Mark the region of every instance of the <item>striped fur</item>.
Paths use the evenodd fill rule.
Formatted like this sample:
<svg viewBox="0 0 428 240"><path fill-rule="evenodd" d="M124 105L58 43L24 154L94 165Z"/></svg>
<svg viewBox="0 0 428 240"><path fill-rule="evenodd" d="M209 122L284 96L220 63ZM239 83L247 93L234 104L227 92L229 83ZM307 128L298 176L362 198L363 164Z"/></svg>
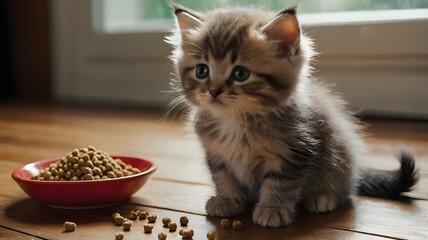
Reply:
<svg viewBox="0 0 428 240"><path fill-rule="evenodd" d="M311 212L323 212L330 211L345 202L356 188L360 194L385 197L396 196L402 191L407 191L415 183L413 159L409 157L402 159L402 169L395 172L380 172L381 176L394 175L390 178L376 178L373 171L357 171L354 164L365 152L359 124L347 110L342 100L325 86L311 76L310 61L314 54L310 39L300 32L295 8L287 9L278 14L254 9L221 9L201 14L175 5L178 29L166 40L174 46L172 57L178 79L173 82L193 109L189 122L194 128L206 152L206 160L216 188L216 195L207 201L206 209L209 215L224 217L238 215L252 208L254 222L267 227L277 227L291 224L298 205ZM248 79L241 82L233 79L232 73L236 66L243 66L251 72ZM209 66L209 75L204 79L198 79L196 68L200 63ZM366 183L370 179L377 183ZM400 185L393 189L392 184ZM214 96L212 92L222 93Z"/></svg>

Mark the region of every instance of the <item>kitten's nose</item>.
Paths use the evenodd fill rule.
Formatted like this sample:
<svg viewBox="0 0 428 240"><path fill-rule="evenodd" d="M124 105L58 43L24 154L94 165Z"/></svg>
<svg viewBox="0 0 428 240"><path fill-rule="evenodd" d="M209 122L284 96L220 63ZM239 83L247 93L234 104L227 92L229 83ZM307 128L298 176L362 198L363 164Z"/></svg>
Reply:
<svg viewBox="0 0 428 240"><path fill-rule="evenodd" d="M213 90L209 89L210 94L215 98L223 92L223 89L219 88L220 89Z"/></svg>

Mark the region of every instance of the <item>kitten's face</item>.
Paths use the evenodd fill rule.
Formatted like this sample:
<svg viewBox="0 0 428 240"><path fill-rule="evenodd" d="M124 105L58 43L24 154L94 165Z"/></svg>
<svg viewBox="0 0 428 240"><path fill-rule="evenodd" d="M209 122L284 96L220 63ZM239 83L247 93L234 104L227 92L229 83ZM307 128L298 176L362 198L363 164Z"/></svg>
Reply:
<svg viewBox="0 0 428 240"><path fill-rule="evenodd" d="M176 8L177 20L180 32L176 35L180 38L173 56L178 71L183 92L189 102L216 115L227 116L238 116L244 114L256 114L270 111L273 108L277 107L290 96L298 80L303 60L300 47L300 30L293 9L276 16L270 13L250 9L218 10L201 15L181 8Z"/></svg>

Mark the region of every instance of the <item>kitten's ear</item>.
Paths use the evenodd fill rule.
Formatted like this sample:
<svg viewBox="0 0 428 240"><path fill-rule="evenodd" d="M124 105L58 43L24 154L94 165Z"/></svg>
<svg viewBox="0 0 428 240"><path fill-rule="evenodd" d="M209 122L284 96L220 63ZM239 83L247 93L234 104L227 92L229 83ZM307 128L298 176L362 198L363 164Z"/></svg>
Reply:
<svg viewBox="0 0 428 240"><path fill-rule="evenodd" d="M294 54L297 49L300 42L300 36L301 32L299 24L296 15L296 7L292 7L282 11L273 19L262 27L263 33L271 40L279 41L280 46L280 50L284 53L289 54Z"/></svg>
<svg viewBox="0 0 428 240"><path fill-rule="evenodd" d="M180 29L180 31L187 30L192 28L196 28L202 24L202 20L198 12L193 11L175 3L171 2L170 4L175 14L178 26Z"/></svg>

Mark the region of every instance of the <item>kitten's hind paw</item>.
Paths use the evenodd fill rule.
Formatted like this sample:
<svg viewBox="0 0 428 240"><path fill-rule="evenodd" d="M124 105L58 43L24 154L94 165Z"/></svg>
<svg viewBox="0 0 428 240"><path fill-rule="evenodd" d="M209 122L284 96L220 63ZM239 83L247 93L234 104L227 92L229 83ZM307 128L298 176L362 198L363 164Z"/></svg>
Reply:
<svg viewBox="0 0 428 240"><path fill-rule="evenodd" d="M294 210L290 210L286 208L273 207L261 206L257 206L254 211L253 214L253 221L261 226L266 227L272 227L270 228L286 226L292 223L294 215Z"/></svg>
<svg viewBox="0 0 428 240"><path fill-rule="evenodd" d="M208 214L208 215L212 216L223 217L236 216L244 212L245 210L245 206L239 204L234 201L230 200L227 200L219 197L213 196L207 201L206 206L206 210Z"/></svg>

